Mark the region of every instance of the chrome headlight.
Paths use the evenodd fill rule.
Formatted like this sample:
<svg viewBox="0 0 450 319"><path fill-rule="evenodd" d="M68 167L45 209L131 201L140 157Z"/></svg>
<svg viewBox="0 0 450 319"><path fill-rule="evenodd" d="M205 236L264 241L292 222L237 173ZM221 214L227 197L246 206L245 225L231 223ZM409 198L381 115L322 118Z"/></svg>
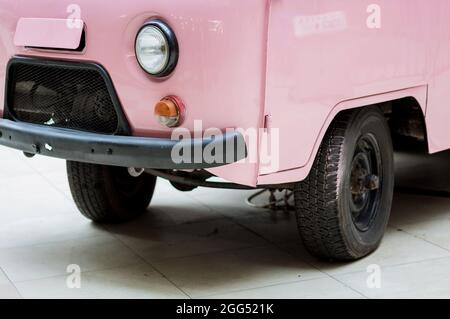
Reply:
<svg viewBox="0 0 450 319"><path fill-rule="evenodd" d="M173 31L163 22L159 20L152 20L141 28L137 36L135 46L137 60L143 69L152 76L161 77L169 75L175 69L178 59L178 45L176 37Z"/></svg>

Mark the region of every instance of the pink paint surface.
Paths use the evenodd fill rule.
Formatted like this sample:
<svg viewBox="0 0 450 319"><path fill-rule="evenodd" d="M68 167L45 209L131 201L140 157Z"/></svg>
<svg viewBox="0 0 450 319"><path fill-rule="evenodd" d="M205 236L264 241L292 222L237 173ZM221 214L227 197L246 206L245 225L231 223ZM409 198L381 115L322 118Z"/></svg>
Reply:
<svg viewBox="0 0 450 319"><path fill-rule="evenodd" d="M21 47L35 47L46 48L69 49L73 50L79 48L84 23L80 20L74 21L67 19L22 18L18 21L14 38L14 45ZM75 27L78 23L80 27Z"/></svg>
<svg viewBox="0 0 450 319"><path fill-rule="evenodd" d="M43 51L23 48L28 43L56 46L74 46L76 37L71 32L66 40L61 38L68 31L61 27L48 37L35 36L19 23L20 19L67 19L70 0L0 0L0 87L4 87L6 62L14 55L96 62L102 64L109 72L135 136L169 137L171 130L161 127L153 118L153 106L162 97L173 94L182 98L187 109L184 127L193 130L195 120L202 120L204 128L262 128L265 114L270 116L270 130L280 129L280 155L278 168L271 170L263 169L257 164L237 164L212 170L217 175L233 182L250 185L299 181L307 176L327 127L338 112L346 109L408 96L416 98L426 115L430 152L436 152L450 148L449 120L450 80L450 1L435 0L432 5L424 0L378 0L382 16L382 28L372 29L367 26L367 7L374 1L360 0L337 1L327 0L304 1L290 0L152 0L105 1L77 0L86 29L86 50L82 53ZM137 63L134 51L135 36L143 24L154 16L165 20L176 33L180 47L180 61L175 71L168 79L156 80L146 74ZM0 101L4 91L0 90Z"/></svg>

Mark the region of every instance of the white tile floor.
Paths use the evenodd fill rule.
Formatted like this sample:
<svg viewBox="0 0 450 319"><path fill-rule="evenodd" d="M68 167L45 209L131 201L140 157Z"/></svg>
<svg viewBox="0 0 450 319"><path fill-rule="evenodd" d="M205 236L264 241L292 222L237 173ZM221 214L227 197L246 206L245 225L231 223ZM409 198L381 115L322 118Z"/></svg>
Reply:
<svg viewBox="0 0 450 319"><path fill-rule="evenodd" d="M17 152L0 147L0 282L0 298L307 298L366 298L427 297L450 298L450 199L429 197L396 193L391 223L382 246L376 253L363 260L348 264L331 264L317 261L305 252L298 238L293 214L273 213L247 207L243 200L253 192L202 189L189 193L176 192L166 181L159 181L153 203L147 215L127 225L102 227L94 225L79 215L72 201L66 180L64 162L46 158L27 159ZM450 190L450 170L447 165L450 154L442 154L421 162L419 158L403 155L399 156L398 180L403 184ZM382 272L382 289L369 289L367 285L367 267L373 264L380 265ZM80 265L82 272L80 289L67 289L67 267L70 263Z"/></svg>

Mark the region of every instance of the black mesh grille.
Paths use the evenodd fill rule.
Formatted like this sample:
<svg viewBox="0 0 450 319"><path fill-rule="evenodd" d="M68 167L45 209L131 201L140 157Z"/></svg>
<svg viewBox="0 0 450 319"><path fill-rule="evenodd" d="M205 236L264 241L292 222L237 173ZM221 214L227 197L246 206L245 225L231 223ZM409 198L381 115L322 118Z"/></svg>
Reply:
<svg viewBox="0 0 450 319"><path fill-rule="evenodd" d="M91 67L78 67L71 65L37 64L16 62L10 65L9 76L8 108L14 119L20 121L50 126L81 130L98 133L113 134L119 130L119 118L106 82L99 70Z"/></svg>

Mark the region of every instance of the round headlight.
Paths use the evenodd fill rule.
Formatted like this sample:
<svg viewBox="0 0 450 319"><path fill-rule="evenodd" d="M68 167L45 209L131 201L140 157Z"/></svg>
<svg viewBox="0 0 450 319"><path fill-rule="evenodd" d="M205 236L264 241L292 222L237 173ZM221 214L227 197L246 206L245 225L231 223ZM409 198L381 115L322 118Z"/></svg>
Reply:
<svg viewBox="0 0 450 319"><path fill-rule="evenodd" d="M148 73L154 76L161 77L169 75L172 72L176 65L178 60L178 46L176 38L172 30L164 23L158 20L153 20L144 26L138 33L135 46L137 59L142 68Z"/></svg>

